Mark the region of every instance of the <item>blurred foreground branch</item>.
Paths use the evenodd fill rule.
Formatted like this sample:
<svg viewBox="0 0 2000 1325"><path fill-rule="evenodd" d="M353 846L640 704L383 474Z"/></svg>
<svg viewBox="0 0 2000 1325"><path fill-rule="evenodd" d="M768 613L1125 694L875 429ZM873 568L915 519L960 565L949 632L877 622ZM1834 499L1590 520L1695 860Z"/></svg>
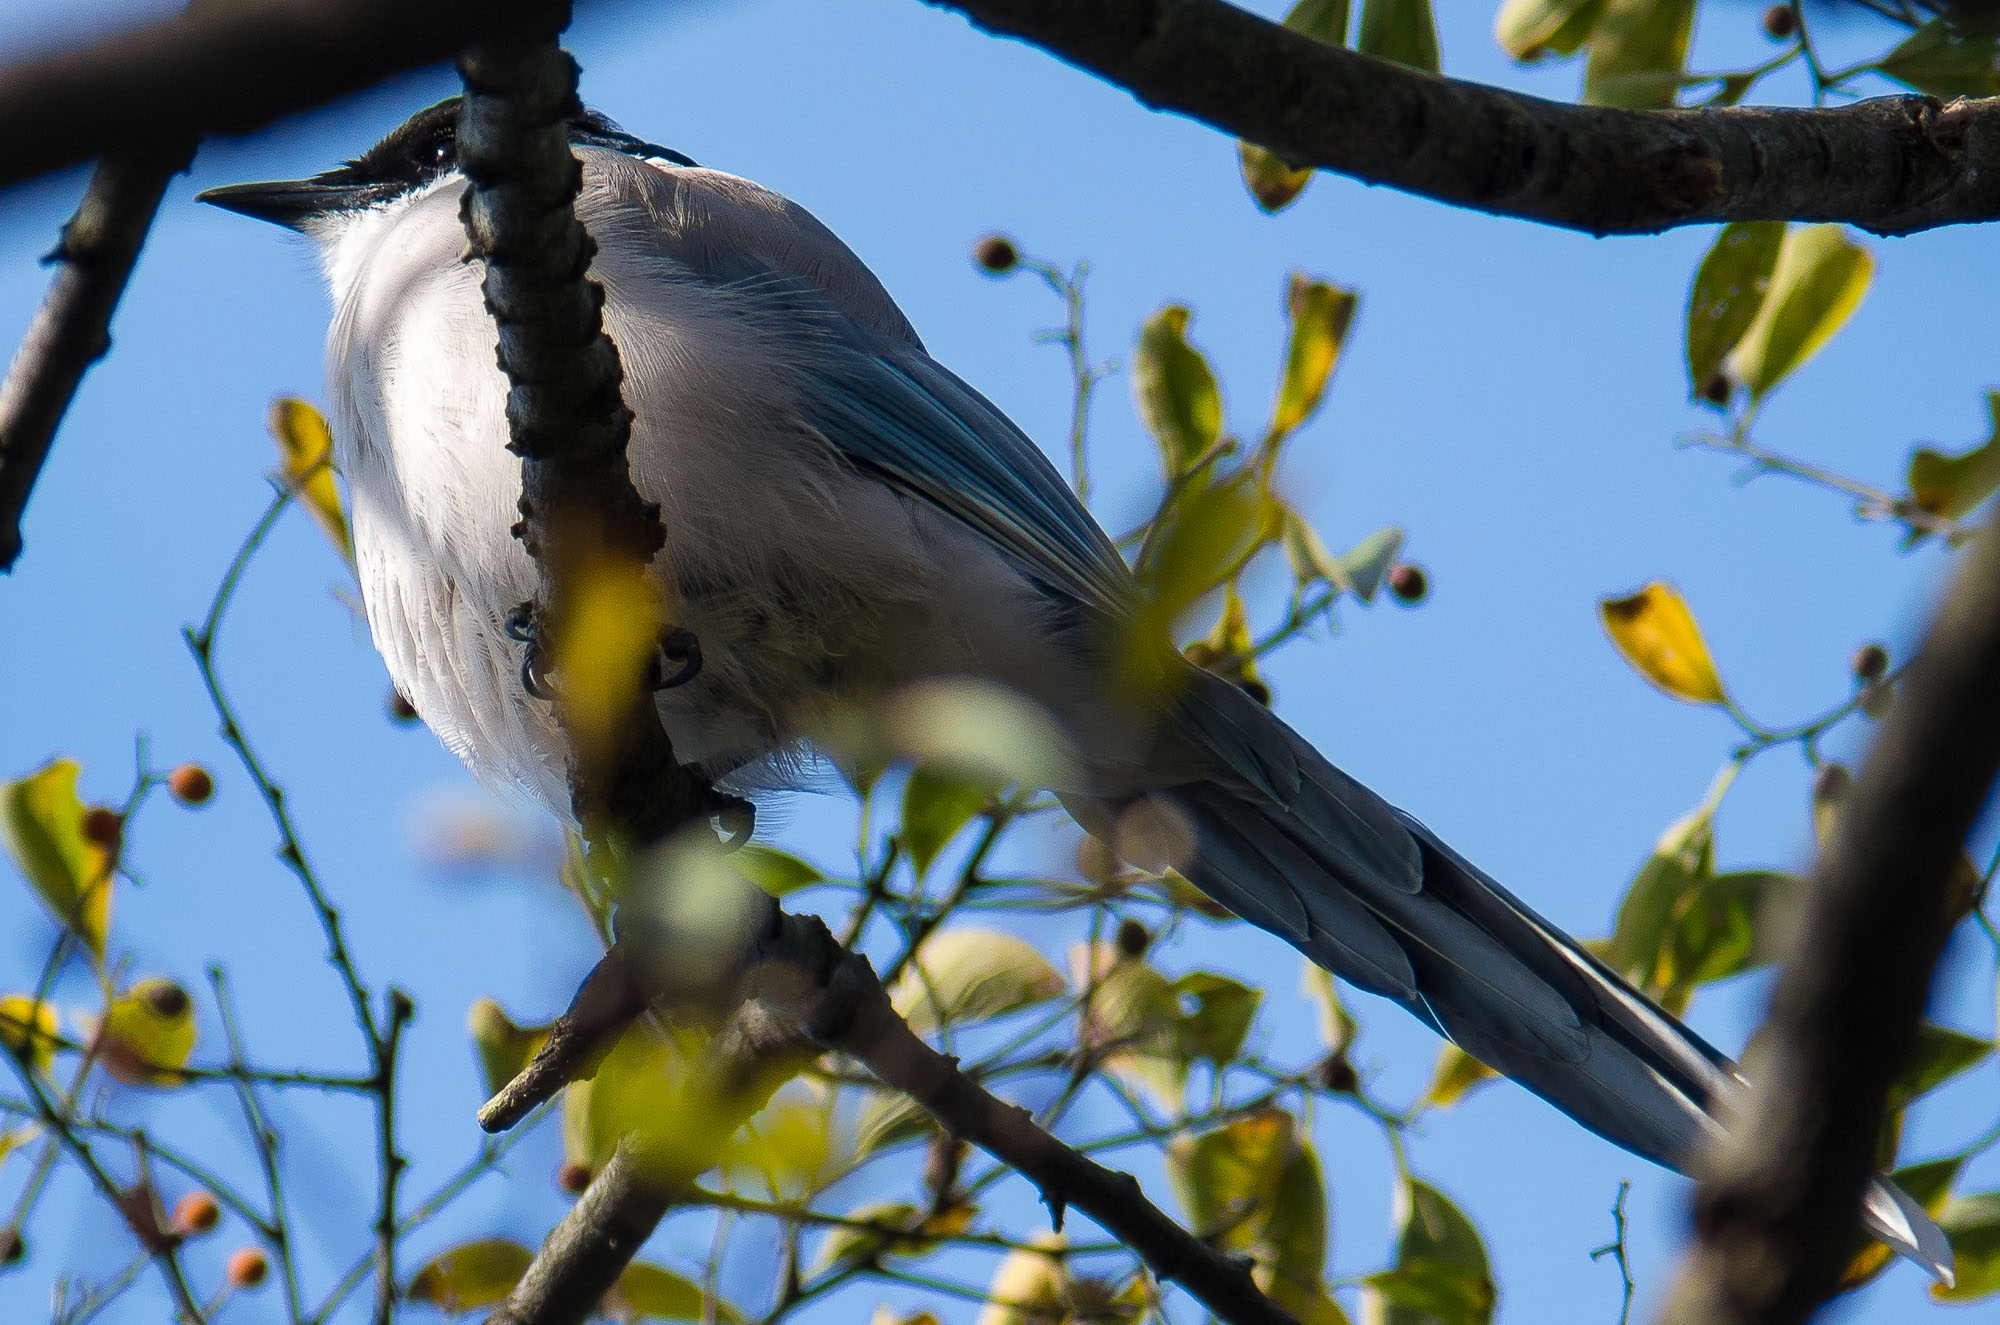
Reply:
<svg viewBox="0 0 2000 1325"><path fill-rule="evenodd" d="M1831 220L1889 235L2000 216L2000 98L1940 104L1929 97L1881 98L1835 109L1743 108L1652 111L1575 105L1422 73L1303 36L1220 0L926 0L963 13L986 31L1021 38L1129 90L1145 105L1183 114L1270 149L1294 168L1317 167L1469 208L1598 234L1655 232L1682 225L1730 220Z"/></svg>
<svg viewBox="0 0 2000 1325"><path fill-rule="evenodd" d="M1775 991L1770 1021L1753 1044L1746 1068L1755 1085L1696 1196L1696 1242L1662 1318L1674 1325L1803 1322L1833 1292L1860 1239L1858 1213L1874 1169L1890 1087L1913 1051L1933 975L1950 931L1971 901L1955 881L1958 857L2000 767L2000 528L1988 527L1958 573L1813 875L1809 908Z"/></svg>

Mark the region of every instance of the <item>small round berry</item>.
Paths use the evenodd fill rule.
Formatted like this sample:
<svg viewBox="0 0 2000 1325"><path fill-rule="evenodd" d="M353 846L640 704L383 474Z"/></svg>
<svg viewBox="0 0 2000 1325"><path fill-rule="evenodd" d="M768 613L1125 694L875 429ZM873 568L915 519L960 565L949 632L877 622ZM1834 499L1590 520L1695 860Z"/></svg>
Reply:
<svg viewBox="0 0 2000 1325"><path fill-rule="evenodd" d="M1702 386L1701 395L1704 400L1713 405L1725 406L1729 403L1732 393L1732 387L1728 378L1720 373L1711 376Z"/></svg>
<svg viewBox="0 0 2000 1325"><path fill-rule="evenodd" d="M216 1199L210 1192L199 1190L185 1196L177 1203L172 1216L172 1227L175 1232L189 1237L207 1233L216 1227L220 1219L221 1211Z"/></svg>
<svg viewBox="0 0 2000 1325"><path fill-rule="evenodd" d="M1415 604L1421 602L1428 594L1428 575L1421 566L1413 563L1398 563L1389 572L1388 583L1392 595L1402 604Z"/></svg>
<svg viewBox="0 0 2000 1325"><path fill-rule="evenodd" d="M1775 40L1783 40L1791 37L1797 31L1797 16L1791 5L1784 3L1770 5L1763 15L1761 20L1763 29L1768 36Z"/></svg>
<svg viewBox="0 0 2000 1325"><path fill-rule="evenodd" d="M1117 929L1115 942L1118 951L1125 956L1135 958L1143 955L1151 944L1152 936L1145 925L1136 920L1127 918L1121 921Z"/></svg>
<svg viewBox="0 0 2000 1325"><path fill-rule="evenodd" d="M0 1230L0 1264L13 1265L25 1259L27 1253L25 1242L20 1232L16 1229L9 1227Z"/></svg>
<svg viewBox="0 0 2000 1325"><path fill-rule="evenodd" d="M167 777L167 786L171 795L183 805L198 806L206 803L213 796L214 786L212 775L199 764L185 763L172 770Z"/></svg>
<svg viewBox="0 0 2000 1325"><path fill-rule="evenodd" d="M391 688L386 705L387 713L391 721L400 726L414 725L419 719L419 714L412 702L398 690Z"/></svg>
<svg viewBox="0 0 2000 1325"><path fill-rule="evenodd" d="M165 1019L176 1020L187 1014L191 1000L185 989L176 983L166 980L144 981L143 997L154 1013Z"/></svg>
<svg viewBox="0 0 2000 1325"><path fill-rule="evenodd" d="M1883 645L1871 642L1860 647L1855 653L1851 661L1851 669L1854 676L1864 682L1879 681L1887 672L1891 657Z"/></svg>
<svg viewBox="0 0 2000 1325"><path fill-rule="evenodd" d="M588 1165L572 1161L564 1163L558 1170L556 1180L559 1190L572 1195L581 1195L589 1186L594 1175Z"/></svg>
<svg viewBox="0 0 2000 1325"><path fill-rule="evenodd" d="M1359 1087L1358 1075L1344 1053L1335 1053L1326 1058L1319 1066L1317 1074L1321 1086L1334 1093L1353 1094Z"/></svg>
<svg viewBox="0 0 2000 1325"><path fill-rule="evenodd" d="M237 1250L228 1259L225 1272L228 1283L239 1289L252 1289L262 1284L268 1275L269 1265L265 1254L257 1248L246 1247Z"/></svg>
<svg viewBox="0 0 2000 1325"><path fill-rule="evenodd" d="M82 833L89 842L115 851L122 841L123 816L109 807L97 806L86 811L82 823Z"/></svg>
<svg viewBox="0 0 2000 1325"><path fill-rule="evenodd" d="M986 236L975 245L974 256L976 264L987 273L996 275L1005 274L1014 269L1020 262L1020 253L1015 244L1005 236L996 234Z"/></svg>

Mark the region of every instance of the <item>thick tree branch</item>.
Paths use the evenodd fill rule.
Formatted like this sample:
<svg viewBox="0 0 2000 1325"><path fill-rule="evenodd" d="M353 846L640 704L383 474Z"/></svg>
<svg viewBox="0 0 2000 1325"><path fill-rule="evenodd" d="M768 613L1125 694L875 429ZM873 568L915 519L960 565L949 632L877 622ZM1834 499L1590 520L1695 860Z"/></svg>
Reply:
<svg viewBox="0 0 2000 1325"><path fill-rule="evenodd" d="M1925 97L1886 98L1835 109L1741 108L1652 112L1579 106L1416 72L1305 37L1218 0L926 0L962 13L986 31L1021 38L1128 89L1147 106L1174 111L1267 147L1294 165L1319 167L1461 206L1599 234L1654 232L1681 225L1730 220L1835 220L1889 235L2000 216L2000 98L1941 105Z"/></svg>
<svg viewBox="0 0 2000 1325"><path fill-rule="evenodd" d="M1859 1241L1858 1210L1875 1162L1888 1093L1913 1050L1935 968L1949 934L1969 903L1956 865L2000 765L2000 521L1978 538L1960 569L1813 875L1809 909L1774 994L1771 1019L1752 1046L1746 1070L1756 1084L1729 1139L1710 1160L1696 1202L1697 1243L1682 1268L1666 1321L1782 1325L1804 1321L1831 1293Z"/></svg>
<svg viewBox="0 0 2000 1325"><path fill-rule="evenodd" d="M110 350L109 325L170 179L188 166L194 152L191 142L150 154L111 156L97 165L78 209L66 224L51 259L58 269L0 387L0 572L10 572L22 548L21 517L59 426L87 370Z"/></svg>

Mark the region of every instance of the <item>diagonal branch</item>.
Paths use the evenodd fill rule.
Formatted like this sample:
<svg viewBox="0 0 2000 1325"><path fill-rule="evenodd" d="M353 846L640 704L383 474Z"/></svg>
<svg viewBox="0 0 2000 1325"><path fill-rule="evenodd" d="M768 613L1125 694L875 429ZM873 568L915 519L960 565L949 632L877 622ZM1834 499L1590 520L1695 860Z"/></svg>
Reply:
<svg viewBox="0 0 2000 1325"><path fill-rule="evenodd" d="M1267 147L1292 165L1318 167L1453 204L1597 234L1654 232L1681 225L1730 220L1835 220L1889 235L2000 216L2000 98L1940 104L1929 97L1884 98L1835 109L1746 108L1652 111L1580 106L1421 73L1308 38L1217 0L926 0L964 14L984 30L1025 40L1129 90L1148 107L1177 112Z"/></svg>
<svg viewBox="0 0 2000 1325"><path fill-rule="evenodd" d="M1810 905L1773 997L1772 1017L1753 1045L1746 1071L1757 1083L1731 1136L1711 1159L1696 1201L1697 1244L1684 1263L1663 1321L1785 1325L1804 1321L1831 1294L1859 1242L1858 1211L1874 1166L1890 1087L1911 1056L1939 957L1953 927L1971 903L1955 873L1960 853L2000 770L2000 524L1994 522L1968 552L1813 876Z"/></svg>

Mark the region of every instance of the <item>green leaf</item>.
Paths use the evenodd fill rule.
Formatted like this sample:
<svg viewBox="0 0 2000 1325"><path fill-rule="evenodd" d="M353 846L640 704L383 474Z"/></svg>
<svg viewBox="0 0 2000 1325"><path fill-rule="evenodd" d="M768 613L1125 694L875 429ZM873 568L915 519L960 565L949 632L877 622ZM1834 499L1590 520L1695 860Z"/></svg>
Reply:
<svg viewBox="0 0 2000 1325"><path fill-rule="evenodd" d="M1992 18L1970 22L1963 16L1950 15L1935 18L1919 27L1877 64L1878 70L1920 92L1948 101L1959 96L1979 98L2000 94L2000 40Z"/></svg>
<svg viewBox="0 0 2000 1325"><path fill-rule="evenodd" d="M1702 397L1721 370L1724 360L1752 325L1767 293L1787 227L1781 222L1737 222L1724 226L1699 266L1690 293L1686 316L1686 358L1691 396Z"/></svg>
<svg viewBox="0 0 2000 1325"><path fill-rule="evenodd" d="M1816 354L1858 309L1872 279L1875 259L1868 250L1850 241L1840 225L1814 225L1790 228L1783 239L1763 305L1727 360L1731 375L1746 387L1754 401L1761 398Z"/></svg>
<svg viewBox="0 0 2000 1325"><path fill-rule="evenodd" d="M1745 871L1698 879L1678 898L1655 973L1655 982L1664 992L1661 1001L1672 1010L1683 1010L1693 991L1700 986L1727 979L1774 960L1782 948L1767 937L1774 929L1785 930L1804 897L1805 881L1793 875L1771 871Z"/></svg>
<svg viewBox="0 0 2000 1325"><path fill-rule="evenodd" d="M550 1026L524 1027L514 1023L497 1002L489 998L476 999L468 1010L467 1027L478 1057L488 1098L497 1093L518 1074L546 1040Z"/></svg>
<svg viewBox="0 0 2000 1325"><path fill-rule="evenodd" d="M1282 26L1331 45L1344 45L1349 24L1350 0L1298 0L1285 16Z"/></svg>
<svg viewBox="0 0 2000 1325"><path fill-rule="evenodd" d="M331 433L326 421L317 408L300 399L285 397L274 402L267 422L281 457L281 478L299 503L304 506L343 559L352 565L354 558L351 536L335 479Z"/></svg>
<svg viewBox="0 0 2000 1325"><path fill-rule="evenodd" d="M1377 1325L1484 1325L1491 1317L1497 1295L1483 1242L1473 1222L1436 1188L1410 1177L1397 1187L1398 1241L1392 1269L1367 1280L1368 1318Z"/></svg>
<svg viewBox="0 0 2000 1325"><path fill-rule="evenodd" d="M1454 1044L1448 1042L1443 1045L1430 1082L1420 1103L1423 1108L1446 1108L1454 1104L1475 1088L1497 1078L1498 1074Z"/></svg>
<svg viewBox="0 0 2000 1325"><path fill-rule="evenodd" d="M86 808L76 793L80 767L74 760L56 759L30 776L0 785L0 833L19 868L57 921L72 930L98 964L102 964L108 931L115 852L84 837Z"/></svg>
<svg viewBox="0 0 2000 1325"><path fill-rule="evenodd" d="M959 1205L933 1215L904 1201L868 1205L851 1211L846 1218L873 1227L834 1226L821 1242L812 1273L816 1274L837 1266L868 1266L887 1256L920 1256L936 1249L943 1236L962 1231L970 1221L971 1207Z"/></svg>
<svg viewBox="0 0 2000 1325"><path fill-rule="evenodd" d="M1103 1068L1141 1088L1167 1108L1178 1109L1182 1101L1188 1066L1180 1041L1181 1012L1174 988L1165 976L1139 958L1126 957L1108 945L1098 945L1094 952L1079 945L1072 957L1074 983L1083 986L1094 968L1097 977L1079 1022L1084 1047L1100 1056Z"/></svg>
<svg viewBox="0 0 2000 1325"><path fill-rule="evenodd" d="M962 1024L991 1018L1061 996L1067 989L1062 975L1034 947L1018 937L998 931L966 927L947 929L931 936L891 989L891 1003L918 1033L927 1033L946 1023Z"/></svg>
<svg viewBox="0 0 2000 1325"><path fill-rule="evenodd" d="M1440 70L1440 54L1430 0L1363 0L1356 46L1361 53L1434 74Z"/></svg>
<svg viewBox="0 0 2000 1325"><path fill-rule="evenodd" d="M856 1122L856 1160L936 1131L936 1121L929 1112L902 1091L866 1090Z"/></svg>
<svg viewBox="0 0 2000 1325"><path fill-rule="evenodd" d="M746 877L771 896L781 898L812 884L823 881L826 876L816 867L795 855L753 842L731 853L730 862Z"/></svg>
<svg viewBox="0 0 2000 1325"><path fill-rule="evenodd" d="M1889 1175L1890 1179L1935 1219L1941 1214L1950 1197L1951 1189L1969 1156L1957 1155L1940 1160L1899 1168ZM1855 1256L1843 1273L1838 1291L1844 1293L1870 1282L1895 1260L1895 1252L1880 1242L1868 1242Z"/></svg>
<svg viewBox="0 0 2000 1325"><path fill-rule="evenodd" d="M1704 809L1674 822L1662 836L1647 861L1625 892L1605 954L1607 963L1641 988L1658 988L1657 976L1662 953L1682 898L1713 872L1713 830L1711 814Z"/></svg>
<svg viewBox="0 0 2000 1325"><path fill-rule="evenodd" d="M1590 34L1583 98L1593 104L1645 109L1674 106L1683 74L1694 17L1695 0L1609 0Z"/></svg>
<svg viewBox="0 0 2000 1325"><path fill-rule="evenodd" d="M1931 1295L1941 1301L1963 1302L1981 1299L2000 1291L2000 1190L1953 1198L1946 1203L1937 1220L1950 1242L1956 1264L1957 1280L1955 1288L1932 1284Z"/></svg>
<svg viewBox="0 0 2000 1325"><path fill-rule="evenodd" d="M1957 520L1972 512L2000 486L2000 391L1987 392L1990 427L1987 439L1972 449L1952 456L1924 446L1914 449L1909 463L1907 480L1912 498L1919 507L1944 519Z"/></svg>
<svg viewBox="0 0 2000 1325"><path fill-rule="evenodd" d="M1173 983L1175 993L1194 1002L1194 1009L1184 1014L1181 1026L1181 1042L1184 1055L1191 1060L1206 1060L1218 1068L1236 1060L1261 1003L1263 992L1235 980L1212 972L1188 972Z"/></svg>
<svg viewBox="0 0 2000 1325"><path fill-rule="evenodd" d="M604 1301L608 1313L624 1318L699 1321L705 1320L703 1289L690 1279L659 1266L644 1262L634 1262L623 1271ZM732 1325L743 1320L742 1313L727 1302L717 1301L716 1320Z"/></svg>
<svg viewBox="0 0 2000 1325"><path fill-rule="evenodd" d="M1322 1283L1328 1235L1325 1182L1315 1153L1288 1113L1270 1108L1193 1137L1180 1136L1170 1145L1167 1158L1168 1176L1195 1232L1229 1253L1250 1257L1256 1284L1304 1325L1334 1325L1345 1321Z"/></svg>
<svg viewBox="0 0 2000 1325"><path fill-rule="evenodd" d="M922 876L945 845L991 801L999 786L991 776L967 775L967 770L920 763L911 773L905 787L899 838L917 873Z"/></svg>
<svg viewBox="0 0 2000 1325"><path fill-rule="evenodd" d="M1953 1078L1981 1064L1992 1054L1994 1046L1991 1040L1933 1024L1926 1024L1920 1028L1916 1045L1908 1065L1891 1088L1886 1111L1894 1113Z"/></svg>
<svg viewBox="0 0 2000 1325"><path fill-rule="evenodd" d="M1319 407L1332 372L1336 366L1359 298L1355 291L1312 280L1295 272L1290 279L1287 298L1289 329L1283 376L1274 406L1270 430L1273 437L1285 436L1305 422Z"/></svg>
<svg viewBox="0 0 2000 1325"><path fill-rule="evenodd" d="M1166 477L1172 480L1209 451L1220 440L1223 423L1222 403L1216 378L1204 355L1186 340L1192 314L1186 307L1172 304L1156 312L1142 327L1133 361L1133 388L1139 416L1156 440Z"/></svg>
<svg viewBox="0 0 2000 1325"><path fill-rule="evenodd" d="M1151 553L1139 570L1140 585L1149 600L1150 619L1169 627L1201 598L1228 580L1283 516L1273 502L1252 483L1232 478L1187 494L1162 513Z"/></svg>
<svg viewBox="0 0 2000 1325"><path fill-rule="evenodd" d="M1606 0L1504 0L1495 19L1494 29L1496 41L1517 61L1530 62L1552 55L1572 56L1580 49L1605 11Z"/></svg>
<svg viewBox="0 0 2000 1325"><path fill-rule="evenodd" d="M432 1304L449 1313L461 1313L504 1300L527 1269L533 1258L528 1248L509 1239L494 1237L466 1242L437 1255L420 1268L405 1287L404 1296L410 1300Z"/></svg>

